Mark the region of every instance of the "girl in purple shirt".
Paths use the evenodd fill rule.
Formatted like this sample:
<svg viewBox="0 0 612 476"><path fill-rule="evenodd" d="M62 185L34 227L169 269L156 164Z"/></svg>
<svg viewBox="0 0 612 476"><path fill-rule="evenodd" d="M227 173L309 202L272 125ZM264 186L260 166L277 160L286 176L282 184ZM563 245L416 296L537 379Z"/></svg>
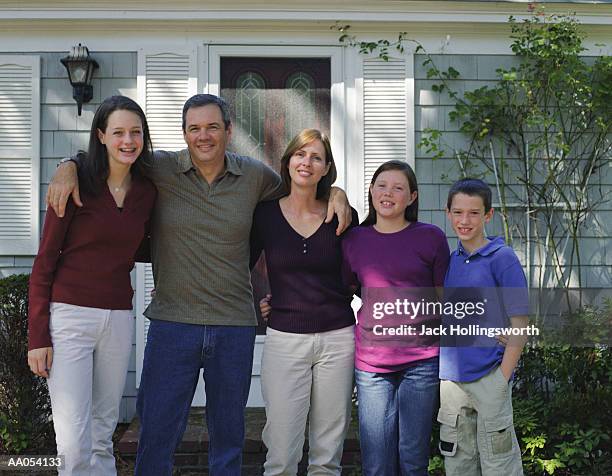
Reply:
<svg viewBox="0 0 612 476"><path fill-rule="evenodd" d="M389 161L380 166L374 174L369 190L369 214L360 227L351 229L342 243L346 282L361 287L362 306L358 313L355 346L355 375L357 387L363 476L427 475L432 419L438 403L438 342L436 337L422 335L424 328L437 328L438 321L436 317L404 305L407 301L426 303L436 299L435 288L442 287L449 259L449 249L444 232L436 226L418 222L418 190L415 174L407 162Z"/></svg>

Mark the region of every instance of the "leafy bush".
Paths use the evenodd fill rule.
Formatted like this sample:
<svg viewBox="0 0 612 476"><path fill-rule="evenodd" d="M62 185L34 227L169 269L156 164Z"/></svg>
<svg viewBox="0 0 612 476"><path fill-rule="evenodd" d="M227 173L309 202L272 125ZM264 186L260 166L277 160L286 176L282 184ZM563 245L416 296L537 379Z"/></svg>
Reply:
<svg viewBox="0 0 612 476"><path fill-rule="evenodd" d="M612 474L612 442L609 435L612 424L612 352L609 345L599 345L588 347L548 344L539 344L526 349L517 370L514 391L515 424L523 452L524 465L530 474L552 474L559 475L572 474L607 475ZM609 327L612 317L612 300L608 300L601 308L587 307L571 316L572 326L583 325L586 329L595 321Z"/></svg>
<svg viewBox="0 0 612 476"><path fill-rule="evenodd" d="M0 279L0 453L21 454L47 448L52 435L51 408L45 379L33 375L27 364L27 337L28 275L16 275Z"/></svg>

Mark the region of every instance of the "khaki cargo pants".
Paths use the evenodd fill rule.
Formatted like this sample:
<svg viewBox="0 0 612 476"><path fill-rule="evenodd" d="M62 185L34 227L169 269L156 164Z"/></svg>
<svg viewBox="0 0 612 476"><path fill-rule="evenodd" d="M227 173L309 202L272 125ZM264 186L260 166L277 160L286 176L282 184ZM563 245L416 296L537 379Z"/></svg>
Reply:
<svg viewBox="0 0 612 476"><path fill-rule="evenodd" d="M445 459L446 476L523 476L521 454L513 424L511 389L498 366L488 374L473 382L464 383L442 380L440 385L441 405L438 415L438 420L441 425L440 432L440 450Z"/></svg>

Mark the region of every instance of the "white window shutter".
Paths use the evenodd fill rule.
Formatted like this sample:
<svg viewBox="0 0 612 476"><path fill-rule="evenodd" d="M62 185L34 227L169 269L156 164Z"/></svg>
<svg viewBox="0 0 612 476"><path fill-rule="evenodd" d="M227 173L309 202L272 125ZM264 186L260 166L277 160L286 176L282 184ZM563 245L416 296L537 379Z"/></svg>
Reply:
<svg viewBox="0 0 612 476"><path fill-rule="evenodd" d="M36 56L5 55L0 57L0 255L35 255L38 249L39 239L40 140L40 58Z"/></svg>
<svg viewBox="0 0 612 476"><path fill-rule="evenodd" d="M405 161L412 161L410 154L414 131L410 132L412 122L409 115L412 111L410 105L411 92L409 86L411 82L409 64L405 58L391 58L387 61L377 58L366 58L363 62L363 115L364 179L365 209L368 205L368 190L373 173L382 163L393 159Z"/></svg>
<svg viewBox="0 0 612 476"><path fill-rule="evenodd" d="M152 142L155 149L178 150L185 148L182 131L182 109L185 101L197 92L197 63L196 50L169 51L165 50L140 50L138 58L138 101L145 111L150 130ZM137 263L136 268L136 387L139 388L147 335L150 321L142 314L152 299L150 294L154 286L151 264Z"/></svg>
<svg viewBox="0 0 612 476"><path fill-rule="evenodd" d="M190 97L197 92L197 70L195 50L184 52L159 52L143 50L139 52L138 92L140 105L145 109L154 148L168 150L179 150L185 148L182 131L182 110L184 102Z"/></svg>

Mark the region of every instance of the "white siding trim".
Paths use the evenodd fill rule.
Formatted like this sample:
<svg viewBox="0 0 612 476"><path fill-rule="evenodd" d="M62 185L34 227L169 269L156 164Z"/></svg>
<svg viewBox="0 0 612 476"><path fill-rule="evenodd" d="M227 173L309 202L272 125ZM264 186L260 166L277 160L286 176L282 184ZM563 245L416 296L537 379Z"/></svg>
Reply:
<svg viewBox="0 0 612 476"><path fill-rule="evenodd" d="M414 53L409 53L404 56L406 60L406 108L407 112L406 121L406 132L407 136L406 151L406 159L412 168L416 171L416 166L415 159L416 155L415 132L415 89L414 66Z"/></svg>
<svg viewBox="0 0 612 476"><path fill-rule="evenodd" d="M347 151L347 193L349 201L358 212L362 219L368 202L363 199L364 179L363 126L363 63L362 56L356 48L345 48L346 89L347 113L346 129Z"/></svg>
<svg viewBox="0 0 612 476"><path fill-rule="evenodd" d="M303 30L287 33L292 28L297 28L295 23L279 23L272 25L253 25L247 32L241 24L171 22L164 25L164 31L160 33L158 23L144 22L118 28L119 23L100 23L95 26L67 32L58 25L22 22L19 28L15 28L19 21L4 25L0 20L0 42L3 52L13 52L22 54L26 52L52 52L65 51L68 45L74 44L74 37L80 38L94 52L132 52L159 42L162 33L167 49L180 49L193 43L258 45L264 49L271 45L330 46L338 46L338 34L329 30L327 25L302 23ZM433 54L473 54L512 55L506 25L455 24L440 28L434 23L410 25L410 36L424 45L426 50ZM588 55L610 54L611 50L609 28L602 26L585 27L588 37L584 40ZM399 23L368 25L362 39L397 38L397 32L406 29L408 25ZM446 44L447 34L452 39ZM204 85L200 90L206 90Z"/></svg>
<svg viewBox="0 0 612 476"><path fill-rule="evenodd" d="M247 21L251 22L266 21L340 21L344 22L369 21L384 22L505 23L509 15L514 15L519 21L529 16L523 2L445 2L419 1L401 2L386 0L371 1L362 0L349 2L341 1L289 2L266 2L244 1L228 6L226 2L206 2L194 8L194 2L179 1L172 4L154 1L144 3L108 1L96 3L95 7L86 2L70 2L70 8L56 1L54 6L34 4L28 9L5 7L0 11L0 18L11 20L73 20L98 21L102 20L119 21L147 20L158 21ZM563 13L569 8L577 13L581 24L612 24L609 13L609 5L568 2L547 5L547 11Z"/></svg>
<svg viewBox="0 0 612 476"><path fill-rule="evenodd" d="M0 56L0 255L35 255L38 250L40 227L39 201L40 197L40 56L19 56Z"/></svg>

